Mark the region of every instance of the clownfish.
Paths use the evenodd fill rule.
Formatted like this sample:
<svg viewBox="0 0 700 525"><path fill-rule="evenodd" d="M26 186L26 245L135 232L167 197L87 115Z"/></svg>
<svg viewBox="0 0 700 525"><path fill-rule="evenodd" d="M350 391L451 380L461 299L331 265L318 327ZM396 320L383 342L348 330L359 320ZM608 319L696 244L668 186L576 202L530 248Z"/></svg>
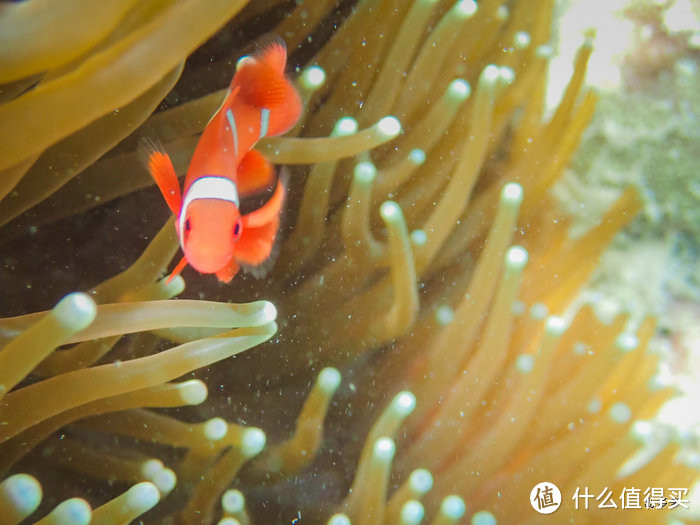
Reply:
<svg viewBox="0 0 700 525"><path fill-rule="evenodd" d="M176 219L175 227L184 256L170 275L169 280L181 272L187 264L204 274L214 273L221 282L229 282L242 266L247 268L259 266L270 256L279 225L285 190L283 181L279 177L273 195L263 206L245 215L239 212L240 197L254 194L270 187L274 181L274 168L264 156L252 148L263 137L283 134L295 125L302 111L301 98L285 74L287 51L284 42L274 41L254 55L244 57L239 60L225 100L206 126L192 157L181 194L176 172L168 155L151 147L148 157L148 168Z"/></svg>

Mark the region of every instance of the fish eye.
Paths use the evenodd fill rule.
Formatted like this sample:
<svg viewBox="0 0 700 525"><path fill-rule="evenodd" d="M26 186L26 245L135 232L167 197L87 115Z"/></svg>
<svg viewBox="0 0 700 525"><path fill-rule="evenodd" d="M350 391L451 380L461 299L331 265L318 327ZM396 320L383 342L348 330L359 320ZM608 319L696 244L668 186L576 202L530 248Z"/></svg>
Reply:
<svg viewBox="0 0 700 525"><path fill-rule="evenodd" d="M239 218L235 223L233 229L233 239L235 240L239 238L241 233L242 228L241 221Z"/></svg>
<svg viewBox="0 0 700 525"><path fill-rule="evenodd" d="M190 232L191 228L191 224L189 219L186 219L184 224L185 232Z"/></svg>

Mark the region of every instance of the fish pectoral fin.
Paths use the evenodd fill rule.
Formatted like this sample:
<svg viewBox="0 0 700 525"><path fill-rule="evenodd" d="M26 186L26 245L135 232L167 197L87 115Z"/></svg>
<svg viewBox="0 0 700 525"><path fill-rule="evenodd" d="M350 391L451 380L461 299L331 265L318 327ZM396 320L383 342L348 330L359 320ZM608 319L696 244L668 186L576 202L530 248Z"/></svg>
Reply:
<svg viewBox="0 0 700 525"><path fill-rule="evenodd" d="M215 274L220 282L226 283L230 282L233 278L238 272L240 268L238 264L234 258L228 264L219 270Z"/></svg>
<svg viewBox="0 0 700 525"><path fill-rule="evenodd" d="M272 184L274 177L274 169L270 162L258 150L250 150L241 160L238 169L238 187L239 193L243 196L259 192L268 187Z"/></svg>
<svg viewBox="0 0 700 525"><path fill-rule="evenodd" d="M243 230L241 236L236 243L234 254L242 268L256 277L264 277L273 265L278 246L275 242L279 229L281 211L284 203L286 182L288 175L283 167L274 194L262 207L242 217Z"/></svg>
<svg viewBox="0 0 700 525"><path fill-rule="evenodd" d="M177 216L180 211L182 200L181 192L177 176L169 156L163 152L157 150L151 145L148 154L148 167L149 171L159 188L170 210Z"/></svg>
<svg viewBox="0 0 700 525"><path fill-rule="evenodd" d="M278 219L284 203L286 188L285 190L286 171L283 171L279 179L274 194L263 206L241 217L245 235L246 229L257 228L267 225L276 218Z"/></svg>
<svg viewBox="0 0 700 525"><path fill-rule="evenodd" d="M166 284L168 284L173 280L175 276L179 275L186 266L187 266L188 262L186 256L183 256L179 262L173 270L169 276L166 281Z"/></svg>

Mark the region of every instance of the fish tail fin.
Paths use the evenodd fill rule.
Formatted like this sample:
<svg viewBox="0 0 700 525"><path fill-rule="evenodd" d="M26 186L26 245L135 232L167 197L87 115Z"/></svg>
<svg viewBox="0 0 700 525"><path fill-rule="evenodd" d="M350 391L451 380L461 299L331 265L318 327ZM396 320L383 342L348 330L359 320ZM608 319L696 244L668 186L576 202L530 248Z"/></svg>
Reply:
<svg viewBox="0 0 700 525"><path fill-rule="evenodd" d="M146 160L149 171L159 188L170 210L177 216L180 212L182 197L178 179L176 173L169 156L156 146L155 143L147 139L143 139L140 146L142 155Z"/></svg>
<svg viewBox="0 0 700 525"><path fill-rule="evenodd" d="M231 84L231 89L239 89L238 96L241 101L254 107L268 109L270 113L266 135L272 136L281 134L292 128L300 117L302 109L301 99L295 88L284 73L287 57L287 50L283 40L279 39L273 39L254 55L243 57L239 62Z"/></svg>
<svg viewBox="0 0 700 525"><path fill-rule="evenodd" d="M238 167L238 189L241 195L244 196L256 193L270 186L274 179L274 168L266 158L259 151L252 149L241 160Z"/></svg>
<svg viewBox="0 0 700 525"><path fill-rule="evenodd" d="M253 55L259 60L269 65L279 76L284 75L285 71L288 53L284 39L278 35L272 34L267 34L258 39L255 44L256 50Z"/></svg>

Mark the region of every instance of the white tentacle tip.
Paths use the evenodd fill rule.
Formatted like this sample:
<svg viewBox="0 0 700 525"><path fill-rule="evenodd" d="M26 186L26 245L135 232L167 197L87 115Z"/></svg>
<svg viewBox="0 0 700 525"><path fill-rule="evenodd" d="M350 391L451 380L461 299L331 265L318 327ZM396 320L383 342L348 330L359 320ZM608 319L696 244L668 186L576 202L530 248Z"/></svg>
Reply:
<svg viewBox="0 0 700 525"><path fill-rule="evenodd" d="M85 293L77 292L66 295L54 308L53 313L60 324L68 329L76 332L82 330L88 326L94 321L97 311L97 307L93 299Z"/></svg>
<svg viewBox="0 0 700 525"><path fill-rule="evenodd" d="M462 518L466 511L466 507L463 499L456 495L449 495L443 499L440 508L440 514L451 519L458 519Z"/></svg>
<svg viewBox="0 0 700 525"><path fill-rule="evenodd" d="M191 406L201 404L207 399L208 393L207 387L205 383L198 379L191 379L193 380L188 380L179 384L179 389L180 397L184 404Z"/></svg>
<svg viewBox="0 0 700 525"><path fill-rule="evenodd" d="M470 17L474 15L478 10L478 3L474 0L459 0L458 4L454 4L458 14L462 17Z"/></svg>
<svg viewBox="0 0 700 525"><path fill-rule="evenodd" d="M517 31L514 36L514 42L513 40L514 46L518 49L526 49L530 45L531 41L531 37L529 33L525 31Z"/></svg>
<svg viewBox="0 0 700 525"><path fill-rule="evenodd" d="M375 443L373 449L373 455L375 459L384 463L388 463L392 461L395 453L395 444L393 440L387 437L383 437L378 439Z"/></svg>
<svg viewBox="0 0 700 525"><path fill-rule="evenodd" d="M342 378L340 372L336 369L332 367L325 368L319 373L317 381L321 389L328 394L333 394L339 386Z"/></svg>
<svg viewBox="0 0 700 525"><path fill-rule="evenodd" d="M472 525L497 525L497 521L495 517L491 512L482 510L475 513L472 517L471 521Z"/></svg>
<svg viewBox="0 0 700 525"><path fill-rule="evenodd" d="M396 117L388 116L381 119L377 124L379 130L385 137L392 138L396 136L400 133L402 129L399 121Z"/></svg>
<svg viewBox="0 0 700 525"><path fill-rule="evenodd" d="M371 184L374 180L376 176L377 172L376 166L372 162L366 161L362 161L357 164L354 169L354 176L357 181L363 184Z"/></svg>
<svg viewBox="0 0 700 525"><path fill-rule="evenodd" d="M426 159L426 155L424 150L417 148L410 150L408 157L410 162L418 166L423 164Z"/></svg>
<svg viewBox="0 0 700 525"><path fill-rule="evenodd" d="M633 416L631 408L625 403L621 402L617 402L610 407L609 411L609 415L612 420L617 423L622 424L627 423Z"/></svg>
<svg viewBox="0 0 700 525"><path fill-rule="evenodd" d="M247 457L252 457L260 453L264 448L266 441L266 435L261 429L255 428L247 428L244 432L242 437L240 449L243 454Z"/></svg>
<svg viewBox="0 0 700 525"><path fill-rule="evenodd" d="M32 475L22 473L11 476L0 484L0 491L5 499L16 512L24 517L32 513L40 505L42 498L42 488L38 481Z"/></svg>
<svg viewBox="0 0 700 525"><path fill-rule="evenodd" d="M170 493L175 487L177 483L177 476L174 471L168 468L165 468L158 472L152 481L156 486L159 490L160 494L164 496Z"/></svg>
<svg viewBox="0 0 700 525"><path fill-rule="evenodd" d="M385 201L380 207L380 214L383 220L387 222L392 222L397 220L401 218L402 214L401 208L396 202L392 201Z"/></svg>
<svg viewBox="0 0 700 525"><path fill-rule="evenodd" d="M510 182L505 184L502 190L501 194L501 198L502 202L512 205L520 205L523 199L523 188L519 183L515 182Z"/></svg>
<svg viewBox="0 0 700 525"><path fill-rule="evenodd" d="M527 263L529 256L527 251L525 248L516 245L509 248L506 254L506 267L514 269L522 269Z"/></svg>
<svg viewBox="0 0 700 525"><path fill-rule="evenodd" d="M454 79L448 86L448 92L451 97L455 99L460 101L465 100L470 96L471 91L471 87L469 83L465 80L461 79Z"/></svg>
<svg viewBox="0 0 700 525"><path fill-rule="evenodd" d="M235 489L230 489L223 494L221 498L221 503L223 510L227 512L232 514L242 512L245 508L245 498L239 490Z"/></svg>
<svg viewBox="0 0 700 525"><path fill-rule="evenodd" d="M412 413L415 408L416 404L416 398L411 392L407 391L402 391L396 395L392 401L392 409L396 411L400 416L405 417Z"/></svg>
<svg viewBox="0 0 700 525"><path fill-rule="evenodd" d="M315 65L309 67L304 70L301 76L301 82L304 88L310 90L317 89L325 83L326 77L325 70L319 66Z"/></svg>
<svg viewBox="0 0 700 525"><path fill-rule="evenodd" d="M144 461L140 468L140 474L146 478L151 479L164 469L164 465L161 460L156 458L152 458Z"/></svg>
<svg viewBox="0 0 700 525"><path fill-rule="evenodd" d="M409 482L413 492L419 495L425 494L432 489L434 481L432 474L426 469L421 468L413 471L409 477Z"/></svg>
<svg viewBox="0 0 700 525"><path fill-rule="evenodd" d="M402 507L400 513L400 525L417 525L423 520L425 513L423 505L418 500L408 500Z"/></svg>
<svg viewBox="0 0 700 525"><path fill-rule="evenodd" d="M150 482L142 482L133 486L127 491L126 502L128 508L138 513L142 513L154 507L160 500L160 493L157 488L156 485Z"/></svg>
<svg viewBox="0 0 700 525"><path fill-rule="evenodd" d="M228 423L224 419L219 417L215 417L205 422L203 427L204 433L205 438L209 441L218 441L224 438L228 431Z"/></svg>
<svg viewBox="0 0 700 525"><path fill-rule="evenodd" d="M419 229L417 230L413 230L410 234L411 241L414 246L424 246L427 242L427 233L423 230Z"/></svg>
<svg viewBox="0 0 700 525"><path fill-rule="evenodd" d="M274 304L266 300L262 310L262 315L265 323L271 322L276 320L277 316L277 310Z"/></svg>
<svg viewBox="0 0 700 525"><path fill-rule="evenodd" d="M332 135L335 136L344 136L351 135L357 132L359 128L357 121L353 118L348 116L349 117L343 117L338 120L333 130Z"/></svg>
<svg viewBox="0 0 700 525"><path fill-rule="evenodd" d="M559 316L554 315L547 318L545 325L545 329L547 333L552 336L560 336L566 331L567 325L565 319Z"/></svg>
<svg viewBox="0 0 700 525"><path fill-rule="evenodd" d="M327 525L351 525L351 521L347 515L341 514L335 514L327 521Z"/></svg>
<svg viewBox="0 0 700 525"><path fill-rule="evenodd" d="M480 77L480 81L491 85L495 84L501 77L501 71L499 67L493 64L490 64L485 67L482 72Z"/></svg>
<svg viewBox="0 0 700 525"><path fill-rule="evenodd" d="M91 507L87 501L81 498L72 498L62 502L54 509L50 515L53 521L51 523L58 525L86 525L90 523L92 516L92 511Z"/></svg>
<svg viewBox="0 0 700 525"><path fill-rule="evenodd" d="M218 521L217 525L241 525L240 521L238 519L228 516L230 517L225 517Z"/></svg>
<svg viewBox="0 0 700 525"><path fill-rule="evenodd" d="M499 77L502 85L508 85L512 84L515 79L515 73L513 69L507 66L499 66Z"/></svg>

